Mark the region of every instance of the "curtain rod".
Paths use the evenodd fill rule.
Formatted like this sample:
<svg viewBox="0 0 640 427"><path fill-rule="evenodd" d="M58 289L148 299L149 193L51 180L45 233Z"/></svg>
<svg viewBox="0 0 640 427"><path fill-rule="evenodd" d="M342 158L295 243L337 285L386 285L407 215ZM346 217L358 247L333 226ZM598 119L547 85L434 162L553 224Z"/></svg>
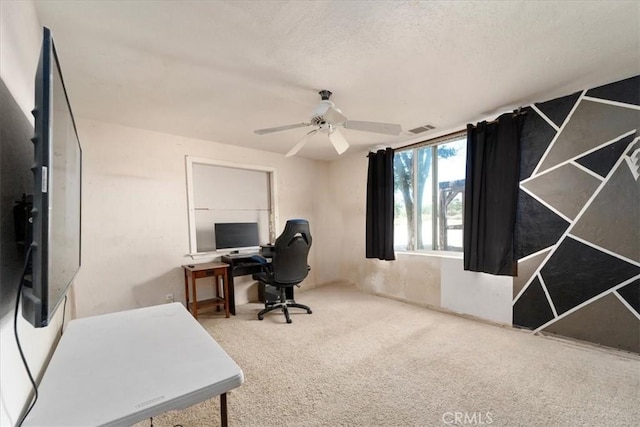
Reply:
<svg viewBox="0 0 640 427"><path fill-rule="evenodd" d="M519 110L514 110L513 113L512 117L523 116L527 115L527 111L522 111L522 108L517 109ZM493 124L498 122L498 118L497 118L494 120L485 122L488 124Z"/></svg>
<svg viewBox="0 0 640 427"><path fill-rule="evenodd" d="M466 128L461 130L430 139L425 140L417 142L404 146L396 148L393 150L402 150L410 148L419 146L434 145L439 143L448 139L453 139L457 136L467 132ZM521 107L512 112L514 118L518 116L526 116L528 112ZM378 151L393 147L387 147L383 148L379 148L374 151L369 151L366 157L369 157L370 154L374 154ZM494 124L498 122L498 117L494 120L485 122L488 124Z"/></svg>
<svg viewBox="0 0 640 427"><path fill-rule="evenodd" d="M380 150L384 150L387 148L391 148L395 151L403 150L412 148L416 148L422 146L426 146L435 145L444 141L456 139L458 137L467 133L466 128L460 130L449 133L441 136L419 141L406 145L398 147L386 147L377 149L374 151L369 151L366 157L376 153Z"/></svg>

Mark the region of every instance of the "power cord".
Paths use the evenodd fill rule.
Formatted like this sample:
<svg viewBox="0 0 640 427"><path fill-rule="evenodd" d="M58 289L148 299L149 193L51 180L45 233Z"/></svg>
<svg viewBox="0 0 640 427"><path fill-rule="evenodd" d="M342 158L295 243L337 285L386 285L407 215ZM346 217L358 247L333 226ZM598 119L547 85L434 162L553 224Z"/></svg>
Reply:
<svg viewBox="0 0 640 427"><path fill-rule="evenodd" d="M66 308L68 295L65 295L65 297L63 305L63 309L62 322L60 332L60 333L61 338L64 332L64 324L66 313Z"/></svg>
<svg viewBox="0 0 640 427"><path fill-rule="evenodd" d="M25 261L19 284L14 313L14 334L18 350L24 366L34 391L34 397L28 409L20 419L16 426L16 427L20 427L34 406L38 398L38 389L30 370L23 352L20 342L17 327L17 321L20 297L21 295L25 280L26 273L31 255L32 247L29 247L25 257Z"/></svg>

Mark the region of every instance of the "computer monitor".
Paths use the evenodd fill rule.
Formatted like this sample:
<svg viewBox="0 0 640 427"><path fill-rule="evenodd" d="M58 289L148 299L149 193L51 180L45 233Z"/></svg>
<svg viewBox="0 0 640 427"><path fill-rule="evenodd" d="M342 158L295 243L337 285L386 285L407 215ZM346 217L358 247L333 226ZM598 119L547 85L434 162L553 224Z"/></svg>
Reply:
<svg viewBox="0 0 640 427"><path fill-rule="evenodd" d="M253 248L259 247L259 240L258 225L255 221L251 223L215 223L214 226L215 240L216 250L228 249L235 250Z"/></svg>

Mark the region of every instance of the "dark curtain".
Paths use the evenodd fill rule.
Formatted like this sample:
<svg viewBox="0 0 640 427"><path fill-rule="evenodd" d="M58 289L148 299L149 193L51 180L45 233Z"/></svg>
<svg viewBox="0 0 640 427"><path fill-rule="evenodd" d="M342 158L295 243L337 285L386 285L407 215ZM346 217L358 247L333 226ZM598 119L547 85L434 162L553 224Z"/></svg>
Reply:
<svg viewBox="0 0 640 427"><path fill-rule="evenodd" d="M517 201L519 190L520 142L521 116L509 113L501 116L494 123L480 122L477 126L467 125L467 156L465 190L464 223L464 269L498 275L517 276L517 261L514 254L514 235Z"/></svg>
<svg viewBox="0 0 640 427"><path fill-rule="evenodd" d="M368 169L366 217L366 257L384 260L395 260L395 255L393 246L394 236L393 222L394 218L394 182L393 163L394 151L390 148L369 154Z"/></svg>

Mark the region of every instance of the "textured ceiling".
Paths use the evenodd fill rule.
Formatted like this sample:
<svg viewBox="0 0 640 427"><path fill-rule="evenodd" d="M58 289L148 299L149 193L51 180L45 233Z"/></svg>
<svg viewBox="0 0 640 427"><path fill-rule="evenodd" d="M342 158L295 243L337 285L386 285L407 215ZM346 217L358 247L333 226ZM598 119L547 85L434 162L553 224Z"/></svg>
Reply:
<svg viewBox="0 0 640 427"><path fill-rule="evenodd" d="M640 1L589 1L486 1L482 2L354 1L48 1L35 2L41 24L52 29L75 115L135 127L281 153L286 153L309 129L302 128L261 136L252 133L256 129L308 121L320 99L317 90L330 89L336 105L349 119L400 123L405 131L427 123L437 128L420 136L419 140L524 105L640 74ZM419 139L406 131L398 138L344 129L352 151L365 150L380 144L396 146ZM298 155L328 160L338 158L325 135L316 135Z"/></svg>

